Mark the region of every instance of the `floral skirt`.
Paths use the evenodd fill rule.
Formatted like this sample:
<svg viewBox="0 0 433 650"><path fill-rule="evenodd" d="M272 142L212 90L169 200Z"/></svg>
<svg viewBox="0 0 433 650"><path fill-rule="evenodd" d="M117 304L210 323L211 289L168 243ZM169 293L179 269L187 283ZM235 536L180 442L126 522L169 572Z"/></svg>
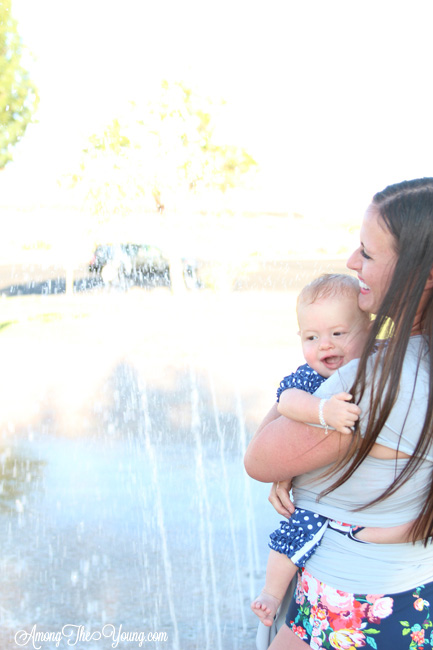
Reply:
<svg viewBox="0 0 433 650"><path fill-rule="evenodd" d="M297 588L286 617L286 622L290 629L314 649L333 648L340 650L353 650L364 647L380 650L426 650L433 647L433 624L430 618L430 604L433 600L433 583L429 583L405 592L394 594L351 594L330 587L314 578L305 568L299 571Z"/></svg>

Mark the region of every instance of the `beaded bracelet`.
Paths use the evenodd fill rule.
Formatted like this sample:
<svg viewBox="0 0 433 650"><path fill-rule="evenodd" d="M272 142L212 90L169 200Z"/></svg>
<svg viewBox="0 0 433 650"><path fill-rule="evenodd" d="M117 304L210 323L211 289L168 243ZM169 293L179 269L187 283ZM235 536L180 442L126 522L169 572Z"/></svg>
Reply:
<svg viewBox="0 0 433 650"><path fill-rule="evenodd" d="M326 428L324 432L326 436L329 433L328 426L324 417L323 413L324 403L328 401L326 398L322 398L319 403L319 421L322 427Z"/></svg>

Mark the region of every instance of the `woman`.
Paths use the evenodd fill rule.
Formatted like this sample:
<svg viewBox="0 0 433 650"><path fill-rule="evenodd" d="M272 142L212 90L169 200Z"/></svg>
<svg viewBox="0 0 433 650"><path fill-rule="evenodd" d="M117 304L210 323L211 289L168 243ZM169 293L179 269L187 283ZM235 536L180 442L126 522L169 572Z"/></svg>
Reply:
<svg viewBox="0 0 433 650"><path fill-rule="evenodd" d="M298 586L284 625L271 645L271 649L334 648L349 649L367 646L380 649L424 648L433 644L430 602L433 608L433 378L433 177L393 185L375 195L365 215L361 230L361 244L348 260L348 267L358 274L360 286L359 305L361 309L376 315L362 359L351 362L323 383L315 395L325 398L342 391L352 393L363 414L352 437L295 422L279 416L275 405L265 418L247 449L244 466L251 477L263 482L277 482L294 475L293 494L296 505L350 525L340 530L328 528L321 545L298 576ZM377 337L387 326L391 333L386 345L377 346ZM271 499L284 514L284 495L278 500L274 489Z"/></svg>

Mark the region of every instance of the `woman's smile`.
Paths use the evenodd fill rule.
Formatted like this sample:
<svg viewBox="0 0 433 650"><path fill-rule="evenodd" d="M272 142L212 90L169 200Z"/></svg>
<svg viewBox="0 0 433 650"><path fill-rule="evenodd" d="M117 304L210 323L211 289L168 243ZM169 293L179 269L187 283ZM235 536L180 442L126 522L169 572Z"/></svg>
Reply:
<svg viewBox="0 0 433 650"><path fill-rule="evenodd" d="M350 257L347 263L348 268L357 272L360 289L358 304L360 308L364 311L376 314L380 304L381 304L389 286L390 279L393 273L397 259L397 255L394 238L388 229L374 206L370 206L366 211L362 225L360 235L361 242L359 247Z"/></svg>
<svg viewBox="0 0 433 650"><path fill-rule="evenodd" d="M364 294L364 295L368 293L370 290L370 289L359 276L358 279L360 287L360 292Z"/></svg>

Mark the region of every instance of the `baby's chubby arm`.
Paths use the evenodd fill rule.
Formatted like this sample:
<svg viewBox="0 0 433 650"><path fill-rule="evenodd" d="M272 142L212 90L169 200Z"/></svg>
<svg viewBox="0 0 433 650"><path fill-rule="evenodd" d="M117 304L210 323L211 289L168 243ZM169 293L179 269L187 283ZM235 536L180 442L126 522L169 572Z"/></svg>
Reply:
<svg viewBox="0 0 433 650"><path fill-rule="evenodd" d="M300 389L294 388L288 388L281 393L277 407L280 414L293 420L300 422L315 424L321 424L319 414L320 398ZM350 402L352 396L348 393L343 392L335 395L323 403L323 417L329 427L336 429L339 432L345 434L351 434L353 426L358 419L361 413L360 407Z"/></svg>

